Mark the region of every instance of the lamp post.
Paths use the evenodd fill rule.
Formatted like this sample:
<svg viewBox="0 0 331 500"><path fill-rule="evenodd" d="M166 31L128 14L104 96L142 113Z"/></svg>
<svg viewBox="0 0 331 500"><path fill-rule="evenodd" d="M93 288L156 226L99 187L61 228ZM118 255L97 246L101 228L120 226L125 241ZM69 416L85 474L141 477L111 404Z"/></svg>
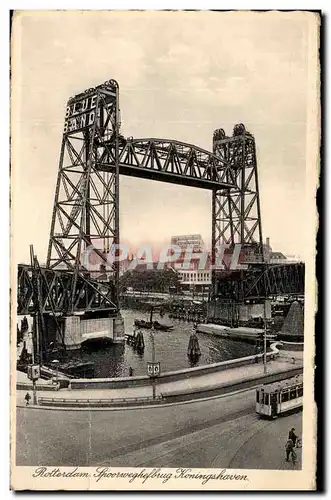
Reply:
<svg viewBox="0 0 331 500"><path fill-rule="evenodd" d="M28 332L28 337L29 341L31 338L31 343L32 361L32 365L29 371L29 367L28 369L28 378L32 378L33 390L33 405L37 405L38 401L37 396L37 388L36 384L38 377L33 375L35 375L32 368L33 367L35 366L35 352L33 338L33 332L29 333ZM29 373L30 371L30 375L29 377Z"/></svg>
<svg viewBox="0 0 331 500"><path fill-rule="evenodd" d="M151 329L150 335L152 347L152 362L148 362L147 365L147 373L150 378L151 378L152 384L153 396L153 400L156 399L156 377L160 375L160 363L155 361L155 347L154 332L154 328L152 325L152 331Z"/></svg>
<svg viewBox="0 0 331 500"><path fill-rule="evenodd" d="M154 375L155 357L155 344L154 331L154 327L152 326L151 336L152 348L152 360L153 368L152 385L153 395L153 399L155 399L156 395L155 377Z"/></svg>

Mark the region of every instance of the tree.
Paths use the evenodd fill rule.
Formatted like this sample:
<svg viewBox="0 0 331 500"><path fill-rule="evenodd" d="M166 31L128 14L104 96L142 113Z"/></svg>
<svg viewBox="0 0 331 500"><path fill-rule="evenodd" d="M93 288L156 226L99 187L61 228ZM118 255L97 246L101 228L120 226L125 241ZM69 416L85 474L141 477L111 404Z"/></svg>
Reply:
<svg viewBox="0 0 331 500"><path fill-rule="evenodd" d="M165 269L161 270L157 269L150 270L146 269L142 270L135 269L124 273L120 278L120 291L124 292L127 288L131 287L136 290L143 291L151 291L155 292L168 293L171 288L177 291L180 289L180 281L177 272L171 269Z"/></svg>

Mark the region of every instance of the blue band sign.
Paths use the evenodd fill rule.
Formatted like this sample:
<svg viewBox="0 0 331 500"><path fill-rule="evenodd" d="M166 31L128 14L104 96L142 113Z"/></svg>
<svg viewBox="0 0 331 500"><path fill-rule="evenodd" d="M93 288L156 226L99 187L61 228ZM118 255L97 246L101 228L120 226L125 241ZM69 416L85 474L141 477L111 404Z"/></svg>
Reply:
<svg viewBox="0 0 331 500"><path fill-rule="evenodd" d="M97 94L95 94L77 101L75 101L67 106L66 111L64 129L64 133L75 132L82 129L93 125L95 121L96 115L97 98Z"/></svg>

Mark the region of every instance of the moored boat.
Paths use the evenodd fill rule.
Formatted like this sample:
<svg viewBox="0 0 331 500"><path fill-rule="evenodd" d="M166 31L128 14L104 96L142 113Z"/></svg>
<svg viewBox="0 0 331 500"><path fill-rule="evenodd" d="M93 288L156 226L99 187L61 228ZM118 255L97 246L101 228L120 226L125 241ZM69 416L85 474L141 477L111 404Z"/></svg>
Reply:
<svg viewBox="0 0 331 500"><path fill-rule="evenodd" d="M172 325L168 325L162 324L157 321L153 321L153 322L143 320L135 319L134 321L134 325L141 328L150 329L154 328L155 330L164 331L168 331L173 329L174 328Z"/></svg>

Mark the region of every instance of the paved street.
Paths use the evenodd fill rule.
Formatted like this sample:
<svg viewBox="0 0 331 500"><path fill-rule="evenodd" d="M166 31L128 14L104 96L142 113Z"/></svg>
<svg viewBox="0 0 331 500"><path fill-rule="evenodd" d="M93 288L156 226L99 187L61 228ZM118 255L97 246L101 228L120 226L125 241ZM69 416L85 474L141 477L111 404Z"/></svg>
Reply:
<svg viewBox="0 0 331 500"><path fill-rule="evenodd" d="M284 459L284 447L288 431L293 426L301 434L301 413L271 421L260 420L255 413L254 402L254 391L250 391L207 401L199 401L157 408L82 411L26 408L17 408L17 465L82 465L96 466L101 465L121 466L206 467L296 469L302 466L299 452L297 464L287 463Z"/></svg>

